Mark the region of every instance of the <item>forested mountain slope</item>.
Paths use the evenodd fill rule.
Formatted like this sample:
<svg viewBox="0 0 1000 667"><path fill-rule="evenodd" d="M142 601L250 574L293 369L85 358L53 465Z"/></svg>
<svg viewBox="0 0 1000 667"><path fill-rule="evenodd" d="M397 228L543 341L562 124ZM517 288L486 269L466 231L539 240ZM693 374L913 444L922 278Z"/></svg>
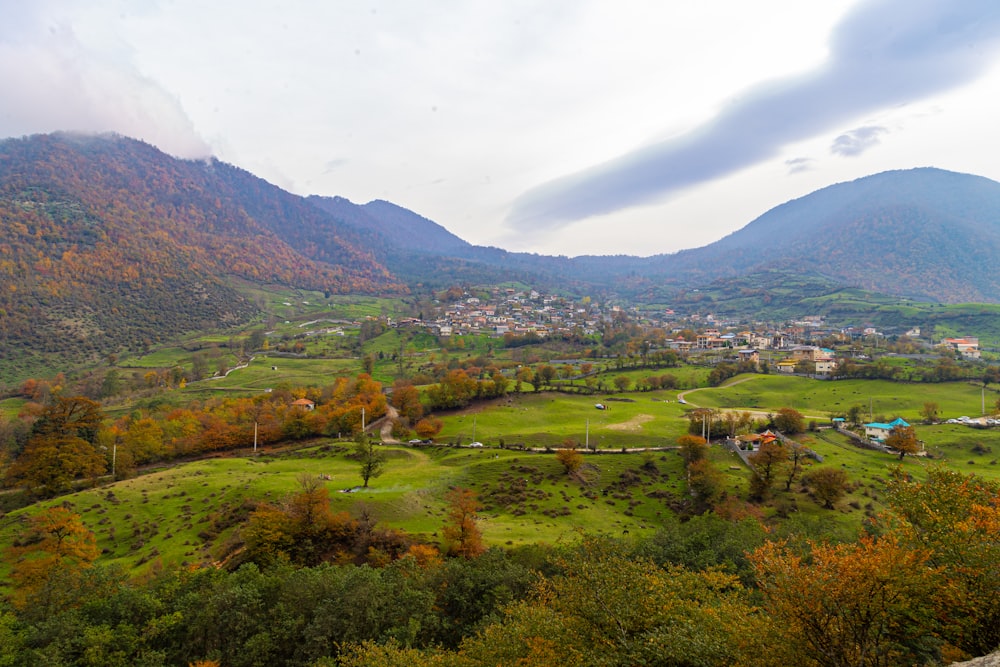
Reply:
<svg viewBox="0 0 1000 667"><path fill-rule="evenodd" d="M256 309L233 288L232 279L291 285L333 292L380 292L404 289L356 238L343 239L336 234L336 223L303 200L220 162L179 161L144 143L119 137L88 137L58 134L0 141L0 337L0 363L24 366L40 355L71 360L92 359L123 348L135 348L188 330L220 327L248 320Z"/></svg>

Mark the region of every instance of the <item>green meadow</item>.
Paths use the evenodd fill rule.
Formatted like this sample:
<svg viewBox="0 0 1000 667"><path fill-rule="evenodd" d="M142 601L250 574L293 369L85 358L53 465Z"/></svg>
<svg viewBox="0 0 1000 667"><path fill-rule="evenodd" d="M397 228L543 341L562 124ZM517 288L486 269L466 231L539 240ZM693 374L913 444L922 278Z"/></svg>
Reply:
<svg viewBox="0 0 1000 667"><path fill-rule="evenodd" d="M0 542L10 544L20 532L20 517L51 505L63 505L80 514L88 528L95 532L103 561L118 563L131 570L143 571L154 563L188 565L213 563L224 558L238 525L246 519L256 501L277 502L298 489L301 476L319 477L328 489L333 510L357 514L363 510L383 524L405 530L433 543L445 520L444 494L452 485L474 488L483 504L480 523L487 543L508 545L575 540L580 532L653 532L660 516L670 511L662 498L649 498L633 490L654 488L676 494L684 492L681 459L673 452L658 452L652 469L640 454L588 455L580 477L569 478L554 455L493 449L384 447L388 460L384 474L372 480L368 489L360 488L359 464L345 456L346 448L331 443L282 453L215 458L154 470L135 478L85 490L5 515L0 523ZM623 473L630 481L621 485Z"/></svg>
<svg viewBox="0 0 1000 667"><path fill-rule="evenodd" d="M523 444L529 447L558 447L568 439L598 449L609 449L674 446L677 438L686 432L687 422L681 418L685 407L675 401L676 392L597 394L590 396L569 395L553 392L514 395L443 417L445 426L438 438L441 442L470 442L473 438L487 444ZM594 406L599 403L607 408L601 411Z"/></svg>
<svg viewBox="0 0 1000 667"><path fill-rule="evenodd" d="M793 376L769 375L742 375L720 387L699 389L686 394L687 400L698 406L729 409L742 409L772 412L782 407L790 407L809 415L833 416L844 413L853 406L861 406L867 420L870 406L872 417L883 416L887 418L902 417L911 423L920 419L920 411L926 402L937 402L942 419L961 415L976 416L980 414L983 400L981 386L964 382L938 383L902 383L879 380L847 380L825 381ZM995 387L989 387L985 393L986 409L990 411L998 395Z"/></svg>

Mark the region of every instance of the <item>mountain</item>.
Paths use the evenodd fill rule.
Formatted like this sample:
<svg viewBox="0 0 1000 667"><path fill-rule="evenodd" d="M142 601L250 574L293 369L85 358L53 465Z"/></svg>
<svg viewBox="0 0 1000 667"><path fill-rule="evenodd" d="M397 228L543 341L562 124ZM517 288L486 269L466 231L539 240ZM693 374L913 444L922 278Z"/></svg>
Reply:
<svg viewBox="0 0 1000 667"><path fill-rule="evenodd" d="M397 292L405 289L365 246L365 237L295 196L234 167L215 161L179 161L142 142L120 137L55 134L0 141L0 364L7 376L47 363L92 360L122 349L134 349L193 330L231 326L253 319L257 309L237 289L239 281L288 285L336 293Z"/></svg>
<svg viewBox="0 0 1000 667"><path fill-rule="evenodd" d="M542 282L651 302L671 301L681 292L719 280L739 282L746 276L773 269L819 276L840 285L886 294L947 303L1000 301L1000 220L1000 183L982 177L929 168L885 172L828 187L773 208L739 230L708 246L644 258L617 256L548 257L470 246L443 254L494 269L501 266L533 277Z"/></svg>
<svg viewBox="0 0 1000 667"><path fill-rule="evenodd" d="M440 225L409 210L387 201L375 200L360 206L340 197L322 197L313 195L307 198L309 202L359 231L373 230L382 236L389 246L420 252L446 255L460 253L472 247L469 243L456 236Z"/></svg>
<svg viewBox="0 0 1000 667"><path fill-rule="evenodd" d="M1000 265L995 260L1000 254L1000 184L985 178L930 168L886 172L845 183L837 184L773 208L738 231L708 246L652 259L644 275L677 277L679 272L694 271L701 280L744 275L763 268L780 268L820 274L842 283L884 293L945 302L978 301L1000 302Z"/></svg>
<svg viewBox="0 0 1000 667"><path fill-rule="evenodd" d="M957 302L1000 302L1000 236L1000 184L985 178L930 168L885 172L828 187L773 208L739 230L708 246L645 258L613 256L552 257L470 245L437 224L385 201L359 207L341 199L310 199L357 229L376 231L386 242L376 256L408 283L436 286L457 282L496 282L519 279L545 288L606 295L613 294L641 301L671 301L684 291L720 280L739 282L747 276L774 269L818 276L837 285L928 301Z"/></svg>
<svg viewBox="0 0 1000 667"><path fill-rule="evenodd" d="M551 257L471 245L437 223L390 202L374 201L360 206L340 197L297 197L239 168L214 160L177 160L144 143L122 137L55 134L0 141L0 376L22 376L33 367L98 359L110 352L138 348L188 332L247 323L258 315L256 306L240 292L245 284L278 284L335 293L397 293L451 285L520 281L543 289L598 296L616 295L640 301L698 304L714 293L731 307L758 307L774 294L767 271L808 277L809 293L850 288L940 302L1000 301L1000 182L931 168L887 172L832 186L778 206L727 237L701 248L645 258L622 256ZM693 293L694 288L712 286L709 292Z"/></svg>

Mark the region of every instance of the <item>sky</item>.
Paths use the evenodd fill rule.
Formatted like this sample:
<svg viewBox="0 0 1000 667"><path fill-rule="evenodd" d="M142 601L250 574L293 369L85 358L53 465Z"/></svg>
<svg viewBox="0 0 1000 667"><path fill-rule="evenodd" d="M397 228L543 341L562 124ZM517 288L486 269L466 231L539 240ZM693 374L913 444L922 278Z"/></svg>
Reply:
<svg viewBox="0 0 1000 667"><path fill-rule="evenodd" d="M931 166L1000 179L1000 3L995 0L716 0L696 3L655 0L309 0L0 0L0 138L58 131L111 132L142 139L179 158L218 157L292 192L344 197L356 203L385 199L435 221L469 242L549 255L624 254L646 256L705 245L737 230L774 206L826 186L891 169Z"/></svg>

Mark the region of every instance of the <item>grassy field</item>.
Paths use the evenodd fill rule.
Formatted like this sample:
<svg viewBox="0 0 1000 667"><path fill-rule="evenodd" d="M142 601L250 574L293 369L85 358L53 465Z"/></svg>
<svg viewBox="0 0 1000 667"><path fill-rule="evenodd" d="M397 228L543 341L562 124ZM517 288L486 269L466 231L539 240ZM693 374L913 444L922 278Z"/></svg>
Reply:
<svg viewBox="0 0 1000 667"><path fill-rule="evenodd" d="M912 384L875 380L852 380L822 381L794 376L770 375L744 375L730 381L723 387L701 389L689 393L686 398L693 404L706 407L774 411L782 407L790 407L810 415L831 415L844 413L853 406L860 405L867 420L870 407L875 418L881 415L889 419L900 416L912 423L920 419L920 410L926 402L936 402L943 418L965 415L976 416L981 412L981 386L962 382L930 384ZM997 394L992 386L986 393L986 405L988 409L995 403Z"/></svg>
<svg viewBox="0 0 1000 667"><path fill-rule="evenodd" d="M27 401L22 398L10 398L6 399L0 400L0 415L1 415L8 419L16 418Z"/></svg>
<svg viewBox="0 0 1000 667"><path fill-rule="evenodd" d="M481 516L485 540L494 544L520 544L574 539L580 531L654 531L658 515L668 511L662 500L650 499L613 488L624 470L637 470L645 462L640 455L589 455L586 463L587 484L568 478L554 455L490 449L385 447L389 459L385 474L373 480L369 489L355 489L361 482L357 464L336 447L319 446L280 455L227 457L189 463L151 472L133 479L83 491L6 515L0 523L0 542L8 545L19 532L19 516L49 505L64 505L79 513L97 536L103 562L116 562L139 572L154 562L186 564L211 563L219 558L236 525L245 519L254 499L276 501L298 489L299 475L322 476L330 491L332 509L356 512L363 506L380 521L434 541L445 519L444 494L451 485L477 489L485 506ZM682 493L681 459L672 453L661 453L655 474L644 471L642 488L651 485Z"/></svg>
<svg viewBox="0 0 1000 667"><path fill-rule="evenodd" d="M513 395L489 404L482 404L461 412L444 416L445 427L437 439L447 442L460 438L466 443L471 441L475 429L475 439L488 444L498 444L502 438L506 444L522 443L530 447L559 446L568 438L584 445L589 430L589 444L591 448L608 449L673 446L680 435L686 432L687 422L680 418L685 410L675 401L676 392L660 392L583 396L544 392L540 394ZM605 410L594 409L599 402L609 408Z"/></svg>

